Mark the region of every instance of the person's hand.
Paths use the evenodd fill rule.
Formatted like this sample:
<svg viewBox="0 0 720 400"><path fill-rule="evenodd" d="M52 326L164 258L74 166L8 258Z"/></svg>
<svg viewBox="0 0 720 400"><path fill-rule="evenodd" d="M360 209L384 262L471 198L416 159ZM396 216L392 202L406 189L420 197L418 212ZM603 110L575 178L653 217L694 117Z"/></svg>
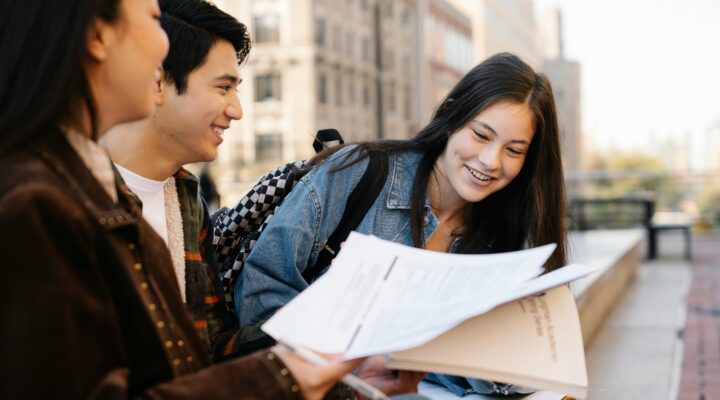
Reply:
<svg viewBox="0 0 720 400"><path fill-rule="evenodd" d="M329 389L346 374L351 372L357 366L365 360L359 359L341 362L341 356L323 356L330 362L326 365L317 365L309 362L294 353L283 345L273 346L272 350L282 361L290 371L297 382L299 386L304 398L309 400L322 399Z"/></svg>
<svg viewBox="0 0 720 400"><path fill-rule="evenodd" d="M383 392L388 395L395 395L405 393L412 393L417 392L418 383L423 379L426 373L424 372L388 370L385 366L383 355L377 355L367 358L355 371L355 375L362 379ZM360 400L365 397L359 396Z"/></svg>

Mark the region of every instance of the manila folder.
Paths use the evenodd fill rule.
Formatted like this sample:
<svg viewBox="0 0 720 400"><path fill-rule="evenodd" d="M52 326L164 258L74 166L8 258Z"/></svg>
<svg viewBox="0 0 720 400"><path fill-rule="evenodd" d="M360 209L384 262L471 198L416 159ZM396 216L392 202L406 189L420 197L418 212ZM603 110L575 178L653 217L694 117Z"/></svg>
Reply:
<svg viewBox="0 0 720 400"><path fill-rule="evenodd" d="M573 295L567 286L563 285L549 290L543 294L530 296L504 304L486 313L465 321L457 326L423 345L407 350L388 354L387 368L444 373L554 391L578 398L586 398L587 378L582 337L578 315Z"/></svg>

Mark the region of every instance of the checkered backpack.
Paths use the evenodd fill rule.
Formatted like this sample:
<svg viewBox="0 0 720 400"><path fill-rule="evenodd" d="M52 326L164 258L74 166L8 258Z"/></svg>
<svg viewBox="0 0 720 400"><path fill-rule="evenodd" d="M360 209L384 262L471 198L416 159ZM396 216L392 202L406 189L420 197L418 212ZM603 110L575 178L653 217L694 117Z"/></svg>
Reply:
<svg viewBox="0 0 720 400"><path fill-rule="evenodd" d="M301 170L307 166L307 159L285 164L265 174L258 182L239 202L233 209L223 207L213 215L214 230L213 243L217 262L220 268L221 283L226 303L230 312L235 312L234 297L234 288L250 252L277 209L294 186L302 177ZM307 268L303 274L306 281L311 282L329 265L336 253L351 231L357 227L381 191L387 176L387 158L383 156L371 156L369 164L359 183L348 198L342 219L319 255L316 264ZM325 142L336 140L343 143L339 133L335 129L319 131L314 146L316 151L321 151Z"/></svg>

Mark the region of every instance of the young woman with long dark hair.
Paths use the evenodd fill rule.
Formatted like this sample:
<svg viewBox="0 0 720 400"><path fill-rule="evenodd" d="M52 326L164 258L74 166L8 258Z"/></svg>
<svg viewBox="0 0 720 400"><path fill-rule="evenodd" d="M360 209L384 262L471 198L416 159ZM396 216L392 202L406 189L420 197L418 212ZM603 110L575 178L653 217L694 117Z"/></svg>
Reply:
<svg viewBox="0 0 720 400"><path fill-rule="evenodd" d="M307 363L286 349L278 348L210 367L209 349L198 335L182 301L166 244L142 218L139 205L119 187L109 158L94 142L115 124L146 117L151 113L161 64L168 50L167 38L158 21L160 13L156 0L25 0L0 2L0 98L4 99L0 112L0 245L4 277L0 282L0 361L0 398L229 398L270 399L319 398L342 376L358 363L335 363L321 367Z"/></svg>
<svg viewBox="0 0 720 400"><path fill-rule="evenodd" d="M443 100L429 124L410 140L381 141L344 146L323 152L313 161L314 167L302 178L275 213L250 254L235 288L235 305L242 326L253 326L267 319L279 308L308 286L302 274L308 266L314 265L328 238L340 222L347 199L365 171L371 153L385 155L389 162L388 175L382 190L358 227L357 231L412 246L445 252L468 253L496 253L555 243L557 248L545 265L546 272L562 266L566 263L565 198L556 110L550 82L513 54L503 53L490 57L467 73Z"/></svg>

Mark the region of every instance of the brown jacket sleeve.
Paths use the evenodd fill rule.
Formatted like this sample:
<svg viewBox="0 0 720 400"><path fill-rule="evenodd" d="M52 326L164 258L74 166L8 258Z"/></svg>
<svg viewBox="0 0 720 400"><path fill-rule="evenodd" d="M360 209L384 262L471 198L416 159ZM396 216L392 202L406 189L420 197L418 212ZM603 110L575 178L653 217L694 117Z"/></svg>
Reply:
<svg viewBox="0 0 720 400"><path fill-rule="evenodd" d="M151 399L249 399L301 399L299 388L279 358L269 351L265 351L210 367L199 372L156 385L137 397ZM107 374L90 397L98 399L126 398L128 391L128 377L129 371L125 369L117 369Z"/></svg>
<svg viewBox="0 0 720 400"><path fill-rule="evenodd" d="M259 399L300 399L299 388L287 369L278 358L269 350L213 366L192 375L185 376L164 384L159 385L147 392L146 396L150 398L179 398L196 399L199 393L208 398ZM208 382L215 382L216 388L208 390ZM221 382L230 383L223 386Z"/></svg>
<svg viewBox="0 0 720 400"><path fill-rule="evenodd" d="M133 287L125 286L116 279L122 272L107 255L113 251L113 242L103 239L103 230L74 199L54 185L32 183L0 196L0 247L4 275L0 283L0 398L125 398L129 397L174 398L290 399L298 397L297 388L291 376L281 363L269 353L262 353L210 367L182 376L175 376L164 366L163 351L152 330L137 331L128 336L125 326L134 324L127 315L144 317L142 308L133 306L139 303ZM147 355L138 359L137 353Z"/></svg>

